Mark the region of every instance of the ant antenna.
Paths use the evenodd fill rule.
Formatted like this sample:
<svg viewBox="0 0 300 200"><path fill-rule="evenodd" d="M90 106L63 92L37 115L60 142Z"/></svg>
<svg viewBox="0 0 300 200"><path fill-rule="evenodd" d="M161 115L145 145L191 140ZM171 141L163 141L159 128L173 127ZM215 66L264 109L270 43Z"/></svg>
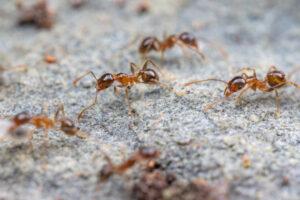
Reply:
<svg viewBox="0 0 300 200"><path fill-rule="evenodd" d="M188 82L184 84L184 87L186 87L190 85L204 82L211 81L216 81L225 83L226 85L229 84L225 81L220 79L212 78L208 78L210 79L199 80L195 80Z"/></svg>
<svg viewBox="0 0 300 200"><path fill-rule="evenodd" d="M77 120L79 121L85 111L97 104L98 91L96 89L96 94L93 102L88 106L81 110L81 111L78 115Z"/></svg>
<svg viewBox="0 0 300 200"><path fill-rule="evenodd" d="M151 64L161 72L162 72L162 68L156 64L151 60L150 59L146 59L142 66L142 67L143 70L147 69L149 62Z"/></svg>
<svg viewBox="0 0 300 200"><path fill-rule="evenodd" d="M63 117L65 116L64 105L62 104L61 103L58 107L58 108L54 116L55 121L57 121L58 118L60 113L61 113Z"/></svg>
<svg viewBox="0 0 300 200"><path fill-rule="evenodd" d="M78 115L77 120L79 121L85 111L94 106L97 102L98 91L96 88L96 94L93 102L91 102L93 103L81 110L81 111ZM76 86L78 81L85 77L86 76L90 74L95 79L96 83L98 79L97 78L93 71L87 71L87 72L77 78L73 81L73 85L75 85Z"/></svg>
<svg viewBox="0 0 300 200"><path fill-rule="evenodd" d="M183 50L184 47L188 48L192 50L200 56L203 61L207 60L206 59L206 56L203 54L205 53L203 53L198 49L189 45L185 44L180 41L177 41L177 43Z"/></svg>
<svg viewBox="0 0 300 200"><path fill-rule="evenodd" d="M87 72L77 78L73 81L73 85L76 86L78 81L85 77L86 76L90 74L91 74L93 78L97 81L97 78L93 71L87 71Z"/></svg>

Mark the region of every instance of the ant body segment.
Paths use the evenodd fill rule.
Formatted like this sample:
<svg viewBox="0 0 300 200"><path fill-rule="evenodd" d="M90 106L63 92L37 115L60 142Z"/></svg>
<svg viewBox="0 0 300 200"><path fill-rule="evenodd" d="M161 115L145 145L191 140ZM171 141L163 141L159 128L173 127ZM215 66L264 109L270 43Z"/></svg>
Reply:
<svg viewBox="0 0 300 200"><path fill-rule="evenodd" d="M22 129L24 125L33 125L36 129L43 128L45 131L46 140L48 137L48 130L57 128L65 134L69 136L76 136L80 138L86 138L86 134L80 131L78 127L76 127L73 121L65 116L64 107L61 105L57 110L53 119L41 114L33 116L26 112L22 112L16 115L10 120L0 120L2 124L5 124L5 126L2 126L1 134L8 136L12 138L22 138L26 137L32 140L32 133L30 133L26 129Z"/></svg>
<svg viewBox="0 0 300 200"><path fill-rule="evenodd" d="M219 79L215 79L195 80L184 84L184 86L188 86L192 84L205 82L208 81L217 81L225 83L227 85L224 91L225 98L217 102L208 105L205 109L210 109L214 107L218 102L222 102L227 99L233 94L239 92L239 94L237 97L237 101L240 101L242 96L247 90L251 89L254 91L259 90L263 92L275 92L276 106L276 114L278 117L280 113L280 109L279 96L278 89L283 88L281 87L290 85L300 89L300 85L297 84L286 79L286 76L284 72L277 70L278 69L272 65L266 75L264 80L259 80L256 75L256 71L251 68L245 68L240 71L252 71L253 73L250 77L246 73L242 73L242 75L236 76L228 82Z"/></svg>
<svg viewBox="0 0 300 200"><path fill-rule="evenodd" d="M95 74L91 71L89 71L74 80L73 83L75 85L81 79L87 75L91 74L94 79L95 79L96 83L96 93L93 103L88 106L81 110L81 111L78 115L78 121L82 117L83 113L88 109L92 107L97 103L97 99L98 93L108 88L113 85L116 81L119 85L114 86L114 90L115 94L118 94L118 88L125 88L125 99L127 103L128 107L128 114L131 115L132 113L131 105L129 99L129 91L132 86L139 83L150 84L154 85L155 84L172 91L172 89L167 86L159 81L159 77L156 71L148 67L149 63L158 68L159 67L150 60L146 60L142 66L142 69L137 71L137 65L133 63L130 63L130 66L132 74L119 73L117 74L107 73L103 74L100 78L97 78Z"/></svg>
<svg viewBox="0 0 300 200"><path fill-rule="evenodd" d="M161 41L155 37L152 36L144 38L139 47L139 53L143 55L144 58L146 54L147 54L152 51L156 51L161 53L161 57L163 61L164 56L164 52L172 48L176 45L179 45L182 49L185 47L191 49L197 53L201 58L201 59L205 60L205 56L199 49L198 42L197 44L197 39L192 34L187 32L184 32L178 35L171 35L167 37L166 37Z"/></svg>
<svg viewBox="0 0 300 200"><path fill-rule="evenodd" d="M106 161L107 159L108 164L104 165L102 169L100 170L99 174L99 178L100 182L106 181L107 180L114 174L118 174L120 175L124 173L136 164L142 161L150 161L159 157L160 153L160 152L153 148L149 147L141 147L131 156L125 161L122 163L118 165L114 165L111 160L106 154L105 157Z"/></svg>

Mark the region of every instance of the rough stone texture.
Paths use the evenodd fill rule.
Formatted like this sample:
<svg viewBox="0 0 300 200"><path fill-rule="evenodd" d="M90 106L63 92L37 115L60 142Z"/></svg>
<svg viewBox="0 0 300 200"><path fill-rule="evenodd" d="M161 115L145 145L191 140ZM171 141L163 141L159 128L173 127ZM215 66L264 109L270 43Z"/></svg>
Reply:
<svg viewBox="0 0 300 200"><path fill-rule="evenodd" d="M292 88L281 89L281 105L282 113L279 119L274 117L275 105L274 94L248 92L242 105L235 105L235 101L228 101L205 113L202 108L214 100L222 97L223 84L211 82L207 84L195 85L187 89L188 93L182 98L157 87L135 86L131 93L132 106L139 115L132 117L128 116L123 92L119 97L114 96L112 88L102 93L100 103L92 110L88 111L79 126L90 135L88 139L82 140L65 136L57 131L51 131L49 145L46 156L42 154L43 140L43 131L37 131L33 141L33 153L29 152L29 144L18 145L13 143L0 143L0 199L130 199L128 179L116 176L97 190L96 185L96 174L105 162L100 151L108 152L115 162L121 162L123 155L127 156L141 145L153 145L162 151L161 161L170 172L177 173L181 179L191 179L201 177L212 183L226 181L230 184L230 199L300 199L300 111L299 90ZM174 77L162 76L163 82L170 82L179 91L184 89L179 84L195 78L219 77L228 81L242 66L255 66L259 77L263 78L270 65L275 65L287 73L299 66L300 39L300 1L296 0L230 0L216 1L152 0L150 14L139 15L135 12L137 1L131 1L121 10L111 1L89 1L87 5L78 10L71 9L67 1L52 0L51 4L58 13L56 23L51 31L16 26L17 13L13 1L0 0L0 64L7 66L16 66L24 63L29 68L25 73L3 73L5 84L1 86L0 98L1 116L10 116L24 110L38 114L46 102L49 107L48 112L52 113L60 102L64 103L67 114L75 119L78 111L90 102L94 95L92 78L85 78L77 88L72 86L72 80L81 73L90 69L99 75L105 72L129 72L129 62L142 63L137 51L138 42L143 36L150 35L162 37L164 33L178 33L188 30L196 35L204 52L209 58L208 64L201 63L195 54L190 53L186 56L177 48L165 54L166 60L162 67ZM47 64L42 61L44 53L51 53L58 58L58 64ZM244 168L242 164L243 155L249 156L251 163L249 168ZM284 177L288 177L289 183L286 187L281 184ZM293 75L291 79L300 82L299 72ZM152 54L153 59L159 63L159 55ZM227 60L221 53L228 52Z"/></svg>

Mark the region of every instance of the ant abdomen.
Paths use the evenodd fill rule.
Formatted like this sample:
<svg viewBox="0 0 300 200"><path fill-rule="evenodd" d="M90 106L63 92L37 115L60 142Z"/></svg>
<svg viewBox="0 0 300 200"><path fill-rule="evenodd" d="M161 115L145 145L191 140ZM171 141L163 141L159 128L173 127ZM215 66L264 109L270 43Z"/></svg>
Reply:
<svg viewBox="0 0 300 200"><path fill-rule="evenodd" d="M276 70L276 71L269 72L266 77L267 81L269 85L269 86L273 87L285 85L283 84L286 83L285 74L281 71Z"/></svg>
<svg viewBox="0 0 300 200"><path fill-rule="evenodd" d="M114 80L114 78L112 74L110 73L106 73L102 75L97 81L97 90L103 90L109 87L113 84Z"/></svg>

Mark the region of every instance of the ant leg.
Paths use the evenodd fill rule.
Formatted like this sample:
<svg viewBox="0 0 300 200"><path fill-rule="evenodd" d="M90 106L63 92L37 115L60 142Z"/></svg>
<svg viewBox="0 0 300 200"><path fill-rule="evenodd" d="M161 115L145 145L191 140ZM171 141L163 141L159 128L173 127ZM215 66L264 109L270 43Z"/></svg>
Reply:
<svg viewBox="0 0 300 200"><path fill-rule="evenodd" d="M76 86L77 82L80 80L84 77L90 74L92 75L92 76L96 81L97 83L97 78L94 73L95 72L90 71L87 71L87 72L77 78L73 81L73 85Z"/></svg>
<svg viewBox="0 0 300 200"><path fill-rule="evenodd" d="M276 97L275 95L276 106L276 117L280 117L280 99L279 94L277 90L274 90L275 92Z"/></svg>
<svg viewBox="0 0 300 200"><path fill-rule="evenodd" d="M96 91L96 94L93 102L91 102L93 103L81 110L81 111L78 115L77 120L79 121L85 111L92 107L97 103L98 91Z"/></svg>
<svg viewBox="0 0 300 200"><path fill-rule="evenodd" d="M203 61L207 60L206 59L206 58L205 54L201 52L198 48L190 46L191 45L187 45L179 41L177 41L177 43L183 50L185 46L186 47L192 50L200 56Z"/></svg>
<svg viewBox="0 0 300 200"><path fill-rule="evenodd" d="M164 56L164 51L161 51L161 56L160 60L161 58L161 63L164 63L164 59L165 61Z"/></svg>
<svg viewBox="0 0 300 200"><path fill-rule="evenodd" d="M147 59L142 66L143 71L144 70L147 69L149 63L153 65L155 67L161 71L161 67L155 64L152 60L148 59Z"/></svg>
<svg viewBox="0 0 300 200"><path fill-rule="evenodd" d="M132 75L133 74L135 74L135 73L138 69L137 65L134 63L130 63L130 67Z"/></svg>
<svg viewBox="0 0 300 200"><path fill-rule="evenodd" d="M114 86L114 94L117 96L119 96L119 92L120 93L117 87L118 86Z"/></svg>
<svg viewBox="0 0 300 200"><path fill-rule="evenodd" d="M183 85L185 87L190 85L204 82L211 81L216 81L225 83L227 86L227 82L223 80L219 79L211 78L207 79L201 80L195 80L188 82Z"/></svg>
<svg viewBox="0 0 300 200"><path fill-rule="evenodd" d="M131 116L132 114L132 110L130 101L129 97L129 93L130 87L126 87L125 92L125 100L127 104L128 108L128 115Z"/></svg>
<svg viewBox="0 0 300 200"><path fill-rule="evenodd" d="M236 105L240 105L241 101L242 101L242 97L248 89L252 88L248 86L249 87L247 87L243 89L242 90L238 96L237 95L236 101Z"/></svg>
<svg viewBox="0 0 300 200"><path fill-rule="evenodd" d="M64 105L62 104L60 104L54 116L54 120L57 121L60 113L61 113L64 118L65 116Z"/></svg>

